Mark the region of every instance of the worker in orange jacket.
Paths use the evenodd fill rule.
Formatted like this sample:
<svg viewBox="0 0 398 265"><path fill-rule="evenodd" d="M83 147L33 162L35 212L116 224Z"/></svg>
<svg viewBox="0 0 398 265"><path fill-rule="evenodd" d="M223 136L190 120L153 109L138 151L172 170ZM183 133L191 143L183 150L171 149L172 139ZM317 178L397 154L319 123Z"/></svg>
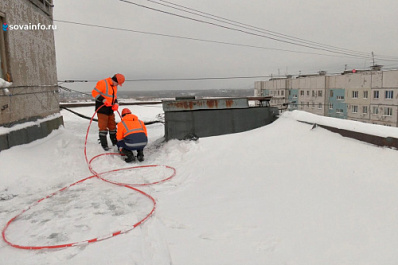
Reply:
<svg viewBox="0 0 398 265"><path fill-rule="evenodd" d="M139 120L137 116L131 113L131 111L127 108L122 109L122 117L121 121L117 125L117 145L119 148L121 154L128 157L124 160L127 162L131 162L135 160L133 150L137 150L137 157L138 161L143 162L144 158L143 148L147 145L148 140L147 135L147 130L145 125L143 121Z"/></svg>
<svg viewBox="0 0 398 265"><path fill-rule="evenodd" d="M95 108L97 112L98 119L99 135L100 143L104 150L109 150L107 139L108 130L109 132L111 141L113 145L117 145L116 132L116 123L115 118L114 111L117 111L119 106L117 98L117 86L120 85L121 87L125 80L124 75L120 74L115 74L111 79L111 77L98 81L95 87L92 91L92 95L95 100Z"/></svg>

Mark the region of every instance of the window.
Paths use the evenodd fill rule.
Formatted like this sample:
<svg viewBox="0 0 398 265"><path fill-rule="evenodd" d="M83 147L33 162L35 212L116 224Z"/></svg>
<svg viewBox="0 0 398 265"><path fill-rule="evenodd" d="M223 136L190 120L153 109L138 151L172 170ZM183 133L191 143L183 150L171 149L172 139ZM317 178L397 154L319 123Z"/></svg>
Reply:
<svg viewBox="0 0 398 265"><path fill-rule="evenodd" d="M352 98L358 98L358 91L352 91Z"/></svg>
<svg viewBox="0 0 398 265"><path fill-rule="evenodd" d="M322 97L322 93L323 95L322 90L318 90L318 96L321 97Z"/></svg>
<svg viewBox="0 0 398 265"><path fill-rule="evenodd" d="M300 93L301 96L304 96L304 90L301 90Z"/></svg>
<svg viewBox="0 0 398 265"><path fill-rule="evenodd" d="M344 100L344 96L337 96L337 100Z"/></svg>
<svg viewBox="0 0 398 265"><path fill-rule="evenodd" d="M367 106L363 106L363 112L362 110L363 114L367 114L368 112L368 107Z"/></svg>
<svg viewBox="0 0 398 265"><path fill-rule="evenodd" d="M391 107L388 107L384 108L384 116L392 116L392 108Z"/></svg>
<svg viewBox="0 0 398 265"><path fill-rule="evenodd" d="M307 96L311 95L310 94L309 90L307 90Z"/></svg>
<svg viewBox="0 0 398 265"><path fill-rule="evenodd" d="M358 106L354 105L353 107L352 105L352 113L358 113Z"/></svg>
<svg viewBox="0 0 398 265"><path fill-rule="evenodd" d="M378 115L378 107L377 106L373 106L372 109L372 114L376 115L377 113Z"/></svg>
<svg viewBox="0 0 398 265"><path fill-rule="evenodd" d="M333 97L334 94L333 90L330 90L330 97Z"/></svg>
<svg viewBox="0 0 398 265"><path fill-rule="evenodd" d="M297 94L295 94L294 93L293 98L297 98Z"/></svg>
<svg viewBox="0 0 398 265"><path fill-rule="evenodd" d="M282 96L284 96L284 90L282 90L281 93Z"/></svg>
<svg viewBox="0 0 398 265"><path fill-rule="evenodd" d="M336 113L339 114L343 113L343 109L336 109Z"/></svg>
<svg viewBox="0 0 398 265"><path fill-rule="evenodd" d="M368 98L368 91L363 91L363 98L366 99Z"/></svg>
<svg viewBox="0 0 398 265"><path fill-rule="evenodd" d="M329 109L333 109L333 103L329 103Z"/></svg>
<svg viewBox="0 0 398 265"><path fill-rule="evenodd" d="M322 103L319 103L318 105L318 109L322 109Z"/></svg>
<svg viewBox="0 0 398 265"><path fill-rule="evenodd" d="M316 96L315 91L312 91L312 97L315 97Z"/></svg>
<svg viewBox="0 0 398 265"><path fill-rule="evenodd" d="M385 91L385 98L388 99L393 99L393 91L391 90L387 90L389 91Z"/></svg>
<svg viewBox="0 0 398 265"><path fill-rule="evenodd" d="M374 99L378 99L379 97L379 91L377 90L376 89L373 93L373 97Z"/></svg>

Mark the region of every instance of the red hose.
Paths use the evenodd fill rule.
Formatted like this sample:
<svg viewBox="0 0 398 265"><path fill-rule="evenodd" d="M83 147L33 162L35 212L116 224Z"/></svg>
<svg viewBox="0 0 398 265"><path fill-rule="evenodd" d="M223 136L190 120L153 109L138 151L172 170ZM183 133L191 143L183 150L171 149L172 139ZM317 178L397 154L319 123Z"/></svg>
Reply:
<svg viewBox="0 0 398 265"><path fill-rule="evenodd" d="M124 170L129 170L141 168L159 167L163 165L147 165L116 169L104 172L98 173L93 169L91 163L96 159L102 156L113 155L121 155L118 153L105 153L97 155L90 159L90 162L87 157L87 143L88 135L93 119L97 112L102 106L94 113L91 119L87 130L84 147L84 153L86 162L90 171L93 175L89 177L82 179L67 186L39 200L8 221L2 231L3 240L9 245L16 248L32 250L64 248L88 244L104 240L130 231L144 222L153 214L156 208L156 201L152 196L134 187L135 186L145 186L152 185L164 182L173 178L176 174L175 168L165 165L163 166L172 170L173 172L169 177L155 182L143 184L127 184L108 180L102 177L103 175ZM55 245L29 246L26 246L15 244L9 241L6 236L6 231L12 222L18 219L21 215L40 203L41 202L52 197L58 193L62 192L73 186L95 177L106 182L133 190L147 197L153 204L151 211L142 219L126 229L113 232L109 234L94 238L82 241L70 243Z"/></svg>

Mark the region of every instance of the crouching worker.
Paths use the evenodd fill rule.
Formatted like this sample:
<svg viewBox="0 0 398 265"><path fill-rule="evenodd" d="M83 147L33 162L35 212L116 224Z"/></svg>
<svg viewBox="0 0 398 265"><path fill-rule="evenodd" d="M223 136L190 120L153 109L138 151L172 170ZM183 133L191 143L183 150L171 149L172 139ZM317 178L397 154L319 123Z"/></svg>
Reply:
<svg viewBox="0 0 398 265"><path fill-rule="evenodd" d="M140 121L136 115L132 114L128 108L124 108L122 111L122 117L121 121L117 125L117 145L121 154L128 157L124 160L127 162L131 162L135 161L133 150L137 150L137 158L141 163L144 159L143 149L147 144L148 140L147 135L147 130L144 122Z"/></svg>

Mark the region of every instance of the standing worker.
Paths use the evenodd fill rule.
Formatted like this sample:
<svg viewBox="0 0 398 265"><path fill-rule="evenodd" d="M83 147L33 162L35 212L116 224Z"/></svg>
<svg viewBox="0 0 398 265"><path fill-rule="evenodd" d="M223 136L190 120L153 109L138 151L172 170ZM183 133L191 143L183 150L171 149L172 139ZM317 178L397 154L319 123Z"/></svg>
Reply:
<svg viewBox="0 0 398 265"><path fill-rule="evenodd" d="M119 106L117 98L117 86L120 85L121 87L125 80L124 75L118 73L111 77L98 81L95 88L92 91L92 95L96 101L95 108L97 112L98 120L99 133L99 137L101 145L105 151L109 150L107 139L107 134L109 130L109 132L111 141L113 145L117 145L116 132L116 123L115 118L114 111L117 111Z"/></svg>
<svg viewBox="0 0 398 265"><path fill-rule="evenodd" d="M131 111L127 108L122 109L122 117L121 122L117 124L117 145L120 149L121 154L128 157L124 160L127 162L131 162L135 160L133 150L137 150L137 157L138 161L143 162L144 158L143 148L147 145L148 140L147 135L147 130L145 125L143 121L139 120L137 116L131 113Z"/></svg>

